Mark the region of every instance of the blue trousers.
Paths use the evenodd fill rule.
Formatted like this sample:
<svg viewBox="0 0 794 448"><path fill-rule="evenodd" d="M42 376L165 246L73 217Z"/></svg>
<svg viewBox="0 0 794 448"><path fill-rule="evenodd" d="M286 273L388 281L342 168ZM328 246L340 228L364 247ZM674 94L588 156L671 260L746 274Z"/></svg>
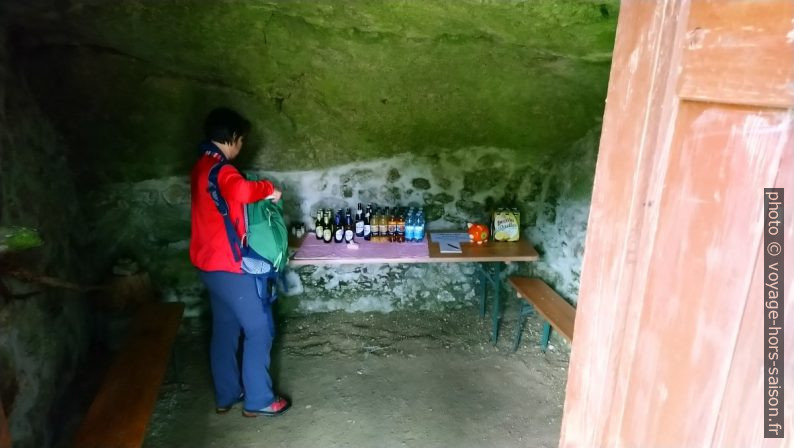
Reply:
<svg viewBox="0 0 794 448"><path fill-rule="evenodd" d="M199 271L201 279L209 290L212 313L212 332L210 352L211 366L217 406L226 406L236 401L244 390L245 400L245 409L256 410L267 407L275 401L270 372L270 353L275 332L274 321L270 304L263 305L263 301L258 297L254 276L218 271ZM244 336L241 376L237 356L241 330Z"/></svg>

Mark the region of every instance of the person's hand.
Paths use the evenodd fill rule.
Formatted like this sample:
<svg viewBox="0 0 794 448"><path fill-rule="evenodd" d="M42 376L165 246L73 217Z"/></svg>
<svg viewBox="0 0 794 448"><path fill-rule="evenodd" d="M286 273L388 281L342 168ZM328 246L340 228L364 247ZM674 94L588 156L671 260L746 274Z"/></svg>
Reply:
<svg viewBox="0 0 794 448"><path fill-rule="evenodd" d="M273 201L275 203L279 202L281 200L282 194L281 190L277 189L274 189L273 193L272 193L264 199Z"/></svg>

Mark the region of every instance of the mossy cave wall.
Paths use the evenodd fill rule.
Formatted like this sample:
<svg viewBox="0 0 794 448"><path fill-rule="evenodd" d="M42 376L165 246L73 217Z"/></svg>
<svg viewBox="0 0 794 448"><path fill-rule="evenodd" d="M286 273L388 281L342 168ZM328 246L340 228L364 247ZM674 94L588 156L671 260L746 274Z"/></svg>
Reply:
<svg viewBox="0 0 794 448"><path fill-rule="evenodd" d="M24 228L28 235L11 244L0 244L0 265L4 270L23 268L28 271L81 283L91 281L93 266L90 260L79 257L79 249L85 238L80 226L82 212L73 177L67 165L65 144L50 122L42 113L31 95L26 83L13 70L0 44L0 203L0 240L7 242L4 236L16 234L15 229ZM78 292L52 288L2 275L4 289L0 293L0 400L13 436L14 447L30 448L52 446L64 424L60 407L67 386L83 361L91 334L89 307Z"/></svg>
<svg viewBox="0 0 794 448"><path fill-rule="evenodd" d="M618 8L616 2L560 1L477 1L385 2L381 1L207 2L177 0L162 2L41 2L15 11L20 17L35 18L13 28L14 47L20 66L41 104L69 142L71 164L91 210L90 231L98 236L93 252L108 265L120 256L132 256L154 274L168 297L195 303L191 313L199 313L202 289L185 255L189 234L189 203L186 174L193 162L202 119L211 107L228 104L251 119L255 127L238 165L245 170L266 174L284 185L289 220L305 219L318 206L355 205L357 201L385 204L423 204L428 210L432 228L453 228L484 217L484 210L493 205L516 205L523 211L525 233L543 254L543 261L523 269L541 274L571 300L576 300L584 231ZM458 306L473 298L468 265L425 267L393 266L342 268L304 268L290 275L289 295L296 299L292 305L304 310ZM425 282L405 281L404 276L424 278ZM52 72L59 73L60 82L52 82Z"/></svg>
<svg viewBox="0 0 794 448"><path fill-rule="evenodd" d="M137 180L184 173L191 165L198 124L208 109L220 104L232 105L253 119L257 132L249 143L258 150L250 164L276 170L308 169L405 153L431 154L472 147L512 148L526 153L559 154L568 151L602 114L618 4L563 0L482 2L478 1L383 2L379 1L204 2L200 1L112 2L93 0L64 5L33 23L17 36L40 97L45 99L76 151L89 157L81 163L83 170L102 181ZM50 72L58 72L61 82L51 83Z"/></svg>

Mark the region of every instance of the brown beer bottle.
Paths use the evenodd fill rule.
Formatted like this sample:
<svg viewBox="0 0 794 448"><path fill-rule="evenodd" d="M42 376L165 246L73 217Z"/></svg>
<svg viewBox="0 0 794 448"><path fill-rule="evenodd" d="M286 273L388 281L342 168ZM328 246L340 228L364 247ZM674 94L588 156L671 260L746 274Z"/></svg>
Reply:
<svg viewBox="0 0 794 448"><path fill-rule="evenodd" d="M405 242L405 216L403 210L398 216L396 220L396 242L403 243Z"/></svg>
<svg viewBox="0 0 794 448"><path fill-rule="evenodd" d="M389 207L386 207L386 211L380 216L380 237L381 241L386 242L391 241L391 229L389 226L389 218L391 217L391 213L389 211Z"/></svg>

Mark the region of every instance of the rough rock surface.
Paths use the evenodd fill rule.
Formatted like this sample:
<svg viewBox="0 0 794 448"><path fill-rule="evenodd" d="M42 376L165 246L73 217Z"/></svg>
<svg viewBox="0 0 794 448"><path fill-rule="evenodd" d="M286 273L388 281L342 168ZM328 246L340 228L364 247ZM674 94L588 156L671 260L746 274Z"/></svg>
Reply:
<svg viewBox="0 0 794 448"><path fill-rule="evenodd" d="M78 282L86 276L90 260L81 258L77 248L83 237L79 218L81 213L72 175L67 168L63 143L49 122L40 112L23 82L0 66L0 162L3 171L0 177L0 227L9 238L0 237L0 263L13 269L23 268L29 271ZM90 335L88 308L79 294L21 281L0 272L0 278L7 289L0 300L0 400L8 420L15 447L34 448L50 446L57 434L60 414L56 404L84 358ZM0 49L0 62L4 55Z"/></svg>
<svg viewBox="0 0 794 448"><path fill-rule="evenodd" d="M269 170L305 170L410 153L430 155L474 147L512 149L527 157L570 154L574 143L602 116L618 9L618 1L545 0L384 2L375 0L294 2L266 1L229 3L182 0L163 2L78 0L20 2L16 38L21 64L44 105L82 158L78 166L86 182L148 179L185 173L194 159L193 147L205 113L218 104L230 105L251 118L256 132L249 139L248 165ZM50 82L53 71L59 74L59 83Z"/></svg>
<svg viewBox="0 0 794 448"><path fill-rule="evenodd" d="M189 230L189 190L185 176L195 158L201 122L208 110L219 105L233 106L251 119L255 129L239 162L249 172L274 178L285 187L289 220L306 220L315 208L368 202L423 205L433 228L459 228L468 220L482 220L488 208L507 204L521 209L523 233L542 253L542 261L510 271L542 276L572 302L576 298L598 138L618 10L618 1L541 0L384 2L380 0L215 2L203 1L8 0L0 4L1 58L0 152L0 226L26 226L37 230L44 244L20 255L27 265L69 279L87 279L87 272L109 271L115 260L128 256L149 272L170 300L188 300L190 316L203 312L202 289L187 258ZM18 447L48 446L54 433L46 430L53 406L88 344L87 310L69 295L47 291L0 307L0 393ZM300 311L350 311L433 310L459 308L474 301L471 265L435 266L355 266L337 269L308 267L289 273L284 306ZM9 282L13 293L32 293L31 285Z"/></svg>

